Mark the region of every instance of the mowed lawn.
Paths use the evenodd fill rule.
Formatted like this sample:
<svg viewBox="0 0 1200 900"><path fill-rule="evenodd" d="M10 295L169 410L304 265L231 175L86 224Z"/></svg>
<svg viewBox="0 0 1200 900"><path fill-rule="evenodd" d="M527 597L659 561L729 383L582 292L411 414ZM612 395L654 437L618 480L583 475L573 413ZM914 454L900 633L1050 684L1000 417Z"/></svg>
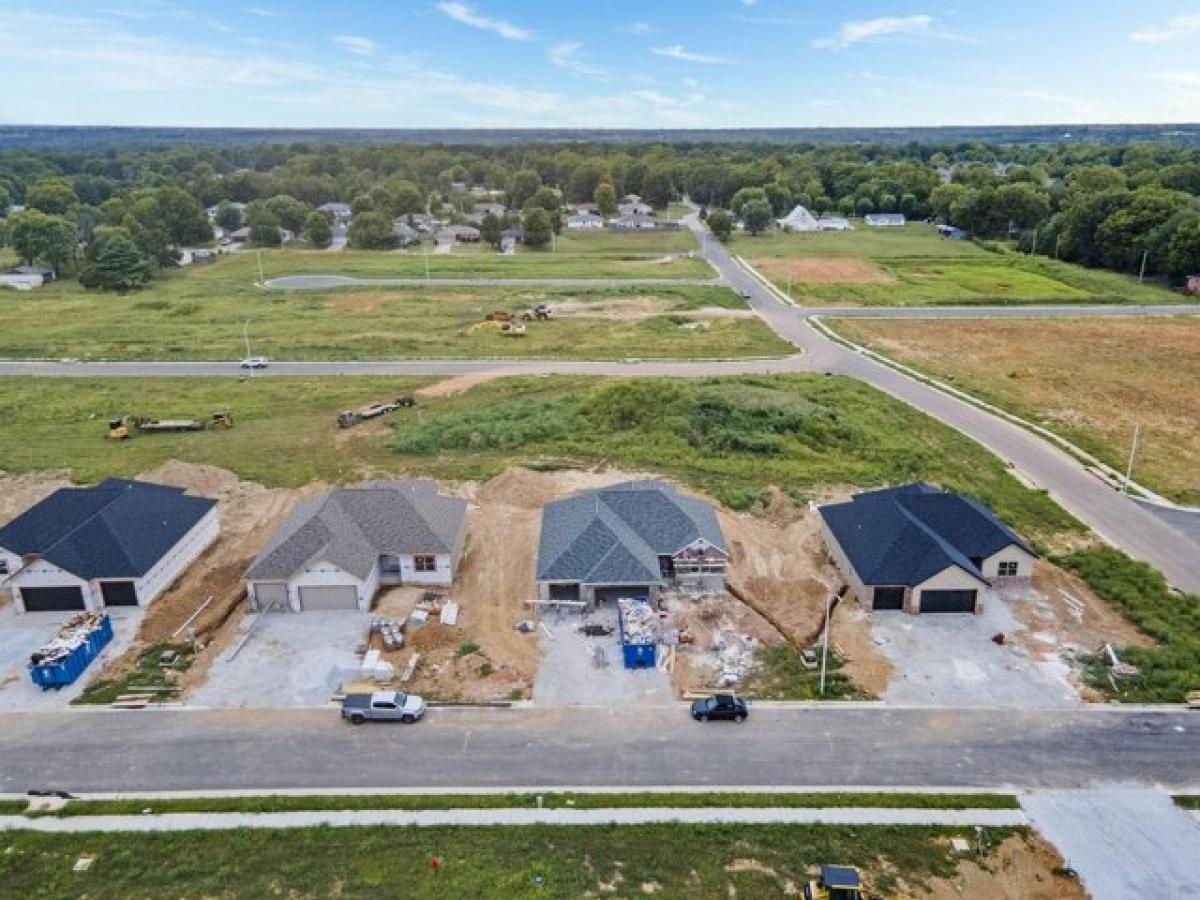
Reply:
<svg viewBox="0 0 1200 900"><path fill-rule="evenodd" d="M551 288L541 289L494 286L466 287L344 288L325 291L272 291L253 286L244 259L224 257L214 265L170 273L143 291L123 296L86 291L73 281L62 281L36 292L0 294L5 326L0 331L0 356L13 358L156 359L232 360L244 356L243 323L248 321L252 352L276 359L493 358L714 358L787 355L795 350L757 319L686 315L707 307L746 308L736 294L722 287L690 286ZM553 305L569 301L586 306L588 315L531 323L524 338L503 337L498 326L482 323L486 313L501 310L513 313L545 301ZM663 315L639 318L619 317L618 312L632 303Z"/></svg>
<svg viewBox="0 0 1200 900"><path fill-rule="evenodd" d="M1181 296L1160 285L1138 285L1135 279L1114 273L1088 269L1041 257L1032 257L1005 250L991 251L971 242L944 240L931 225L913 222L900 229L875 229L858 222L852 232L783 233L773 232L756 237L738 234L731 247L800 304L905 306L914 305L1069 303L1139 303L1156 304L1185 302Z"/></svg>
<svg viewBox="0 0 1200 900"><path fill-rule="evenodd" d="M11 831L0 838L0 880L6 896L31 900L84 896L96 900L155 897L188 898L241 897L340 898L563 898L654 895L662 898L775 897L794 892L826 862L853 862L861 867L872 896L888 896L955 876L960 862L949 849L952 836L975 842L973 829L883 826L691 825L668 824L633 826L570 826L274 829L141 834L99 833L53 835ZM1054 858L1024 830L989 829L990 860L1002 843L1052 888ZM72 871L81 855L94 858L85 872Z"/></svg>
<svg viewBox="0 0 1200 900"><path fill-rule="evenodd" d="M839 320L833 324L841 334L954 384L1056 431L1123 472L1136 424L1142 428L1134 475L1149 487L1181 503L1200 504L1200 317L959 321Z"/></svg>
<svg viewBox="0 0 1200 900"><path fill-rule="evenodd" d="M1052 542L1058 535L1077 534L1081 527L1044 494L1027 489L1008 473L1001 461L950 428L857 381L821 375L680 380L565 377L499 379L451 396L421 397L420 406L347 431L337 430L334 417L339 410L408 393L427 381L369 377L142 379L4 379L0 400L0 469L13 473L64 469L80 483L144 471L171 459L220 466L267 485L298 486L317 479L333 483L417 472L452 479L485 479L518 465L553 468L607 464L674 477L739 509L751 508L774 485L801 500L827 485L873 486L922 479L968 492L988 504L1031 539ZM106 441L106 420L128 414L165 418L201 417L229 408L236 424L231 431L136 437L122 444Z"/></svg>

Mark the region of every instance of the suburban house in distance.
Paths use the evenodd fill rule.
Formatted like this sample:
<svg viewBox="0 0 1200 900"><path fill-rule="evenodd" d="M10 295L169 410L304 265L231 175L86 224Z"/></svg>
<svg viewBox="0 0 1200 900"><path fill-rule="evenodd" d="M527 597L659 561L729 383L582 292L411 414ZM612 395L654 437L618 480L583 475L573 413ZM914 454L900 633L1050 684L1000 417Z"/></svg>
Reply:
<svg viewBox="0 0 1200 900"><path fill-rule="evenodd" d="M327 202L317 207L318 211L326 213L332 216L335 224L346 224L352 219L352 208L350 204L341 202Z"/></svg>
<svg viewBox="0 0 1200 900"><path fill-rule="evenodd" d="M1036 554L989 510L972 500L919 483L858 494L848 502L819 507L827 549L862 603L876 610L903 610L911 613L978 612L980 595L994 580L1029 579Z"/></svg>
<svg viewBox="0 0 1200 900"><path fill-rule="evenodd" d="M778 226L784 230L800 232L811 232L821 230L818 221L804 205L796 205L787 216L777 221Z"/></svg>
<svg viewBox="0 0 1200 900"><path fill-rule="evenodd" d="M218 537L219 527L215 500L186 495L182 489L138 481L111 478L91 488L65 488L57 491L0 529L0 584L12 592L18 611L85 611L120 606L145 606L165 590Z"/></svg>
<svg viewBox="0 0 1200 900"><path fill-rule="evenodd" d="M615 601L617 597L646 596L653 598L667 585L693 585L707 589L722 589L729 551L713 506L702 500L682 495L673 487L661 481L632 481L586 492L544 506L537 567L539 598L542 602L581 602L589 607Z"/></svg>
<svg viewBox="0 0 1200 900"><path fill-rule="evenodd" d="M864 219L867 225L874 227L903 227L906 223L906 218L903 214L889 213L875 213L866 215Z"/></svg>
<svg viewBox="0 0 1200 900"><path fill-rule="evenodd" d="M244 575L251 610L299 611L321 609L368 610L379 586L404 584L451 585L464 546L466 500L439 495L436 483L422 478L372 483L331 492L299 503Z"/></svg>
<svg viewBox="0 0 1200 900"><path fill-rule="evenodd" d="M588 212L582 212L569 216L566 223L567 228L573 230L588 230L603 229L605 224L603 217L597 214Z"/></svg>

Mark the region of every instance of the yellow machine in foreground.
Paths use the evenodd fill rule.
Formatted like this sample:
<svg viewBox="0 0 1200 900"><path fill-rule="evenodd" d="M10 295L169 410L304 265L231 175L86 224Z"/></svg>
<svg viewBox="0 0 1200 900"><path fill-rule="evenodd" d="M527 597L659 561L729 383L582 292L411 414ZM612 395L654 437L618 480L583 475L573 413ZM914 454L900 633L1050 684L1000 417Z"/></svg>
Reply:
<svg viewBox="0 0 1200 900"><path fill-rule="evenodd" d="M856 867L823 865L819 878L808 882L803 891L804 900L862 900L861 875Z"/></svg>

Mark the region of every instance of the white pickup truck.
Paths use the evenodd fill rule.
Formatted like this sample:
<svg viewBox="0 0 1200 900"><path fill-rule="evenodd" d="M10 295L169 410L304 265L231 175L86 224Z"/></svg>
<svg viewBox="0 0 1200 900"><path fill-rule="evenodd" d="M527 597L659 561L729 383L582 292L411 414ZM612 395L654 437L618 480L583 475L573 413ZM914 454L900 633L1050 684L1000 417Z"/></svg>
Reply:
<svg viewBox="0 0 1200 900"><path fill-rule="evenodd" d="M422 718L426 710L426 705L422 698L416 695L399 692L350 693L343 698L341 716L357 726L368 721L399 721L407 724L415 722Z"/></svg>

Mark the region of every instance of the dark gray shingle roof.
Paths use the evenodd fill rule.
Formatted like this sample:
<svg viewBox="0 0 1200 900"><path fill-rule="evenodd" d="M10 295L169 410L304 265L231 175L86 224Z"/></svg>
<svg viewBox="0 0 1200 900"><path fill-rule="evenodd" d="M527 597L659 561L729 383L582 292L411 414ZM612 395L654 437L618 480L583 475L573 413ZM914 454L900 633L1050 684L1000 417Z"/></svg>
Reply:
<svg viewBox="0 0 1200 900"><path fill-rule="evenodd" d="M0 530L0 546L20 556L37 556L83 579L108 578L137 578L145 574L215 506L215 500L186 495L180 488L122 479L109 479L91 488L65 488L57 491Z"/></svg>
<svg viewBox="0 0 1200 900"><path fill-rule="evenodd" d="M970 559L987 557L1014 543L1032 554L1032 550L986 507L956 494L939 491L929 485L920 483L857 494L849 502L823 506L818 510L864 584L915 586L953 564L984 582L984 576Z"/></svg>
<svg viewBox="0 0 1200 900"><path fill-rule="evenodd" d="M246 572L247 580L286 580L310 562L326 561L360 578L368 577L380 554L436 554L453 552L465 523L466 500L438 495L436 483L423 479L377 482L339 490L299 503Z"/></svg>
<svg viewBox="0 0 1200 900"><path fill-rule="evenodd" d="M657 583L662 581L659 556L672 556L701 537L724 553L729 553L713 507L702 500L684 496L664 482L649 480L622 483L547 504L543 511L537 578L543 581L575 581L591 584L634 584Z"/></svg>

